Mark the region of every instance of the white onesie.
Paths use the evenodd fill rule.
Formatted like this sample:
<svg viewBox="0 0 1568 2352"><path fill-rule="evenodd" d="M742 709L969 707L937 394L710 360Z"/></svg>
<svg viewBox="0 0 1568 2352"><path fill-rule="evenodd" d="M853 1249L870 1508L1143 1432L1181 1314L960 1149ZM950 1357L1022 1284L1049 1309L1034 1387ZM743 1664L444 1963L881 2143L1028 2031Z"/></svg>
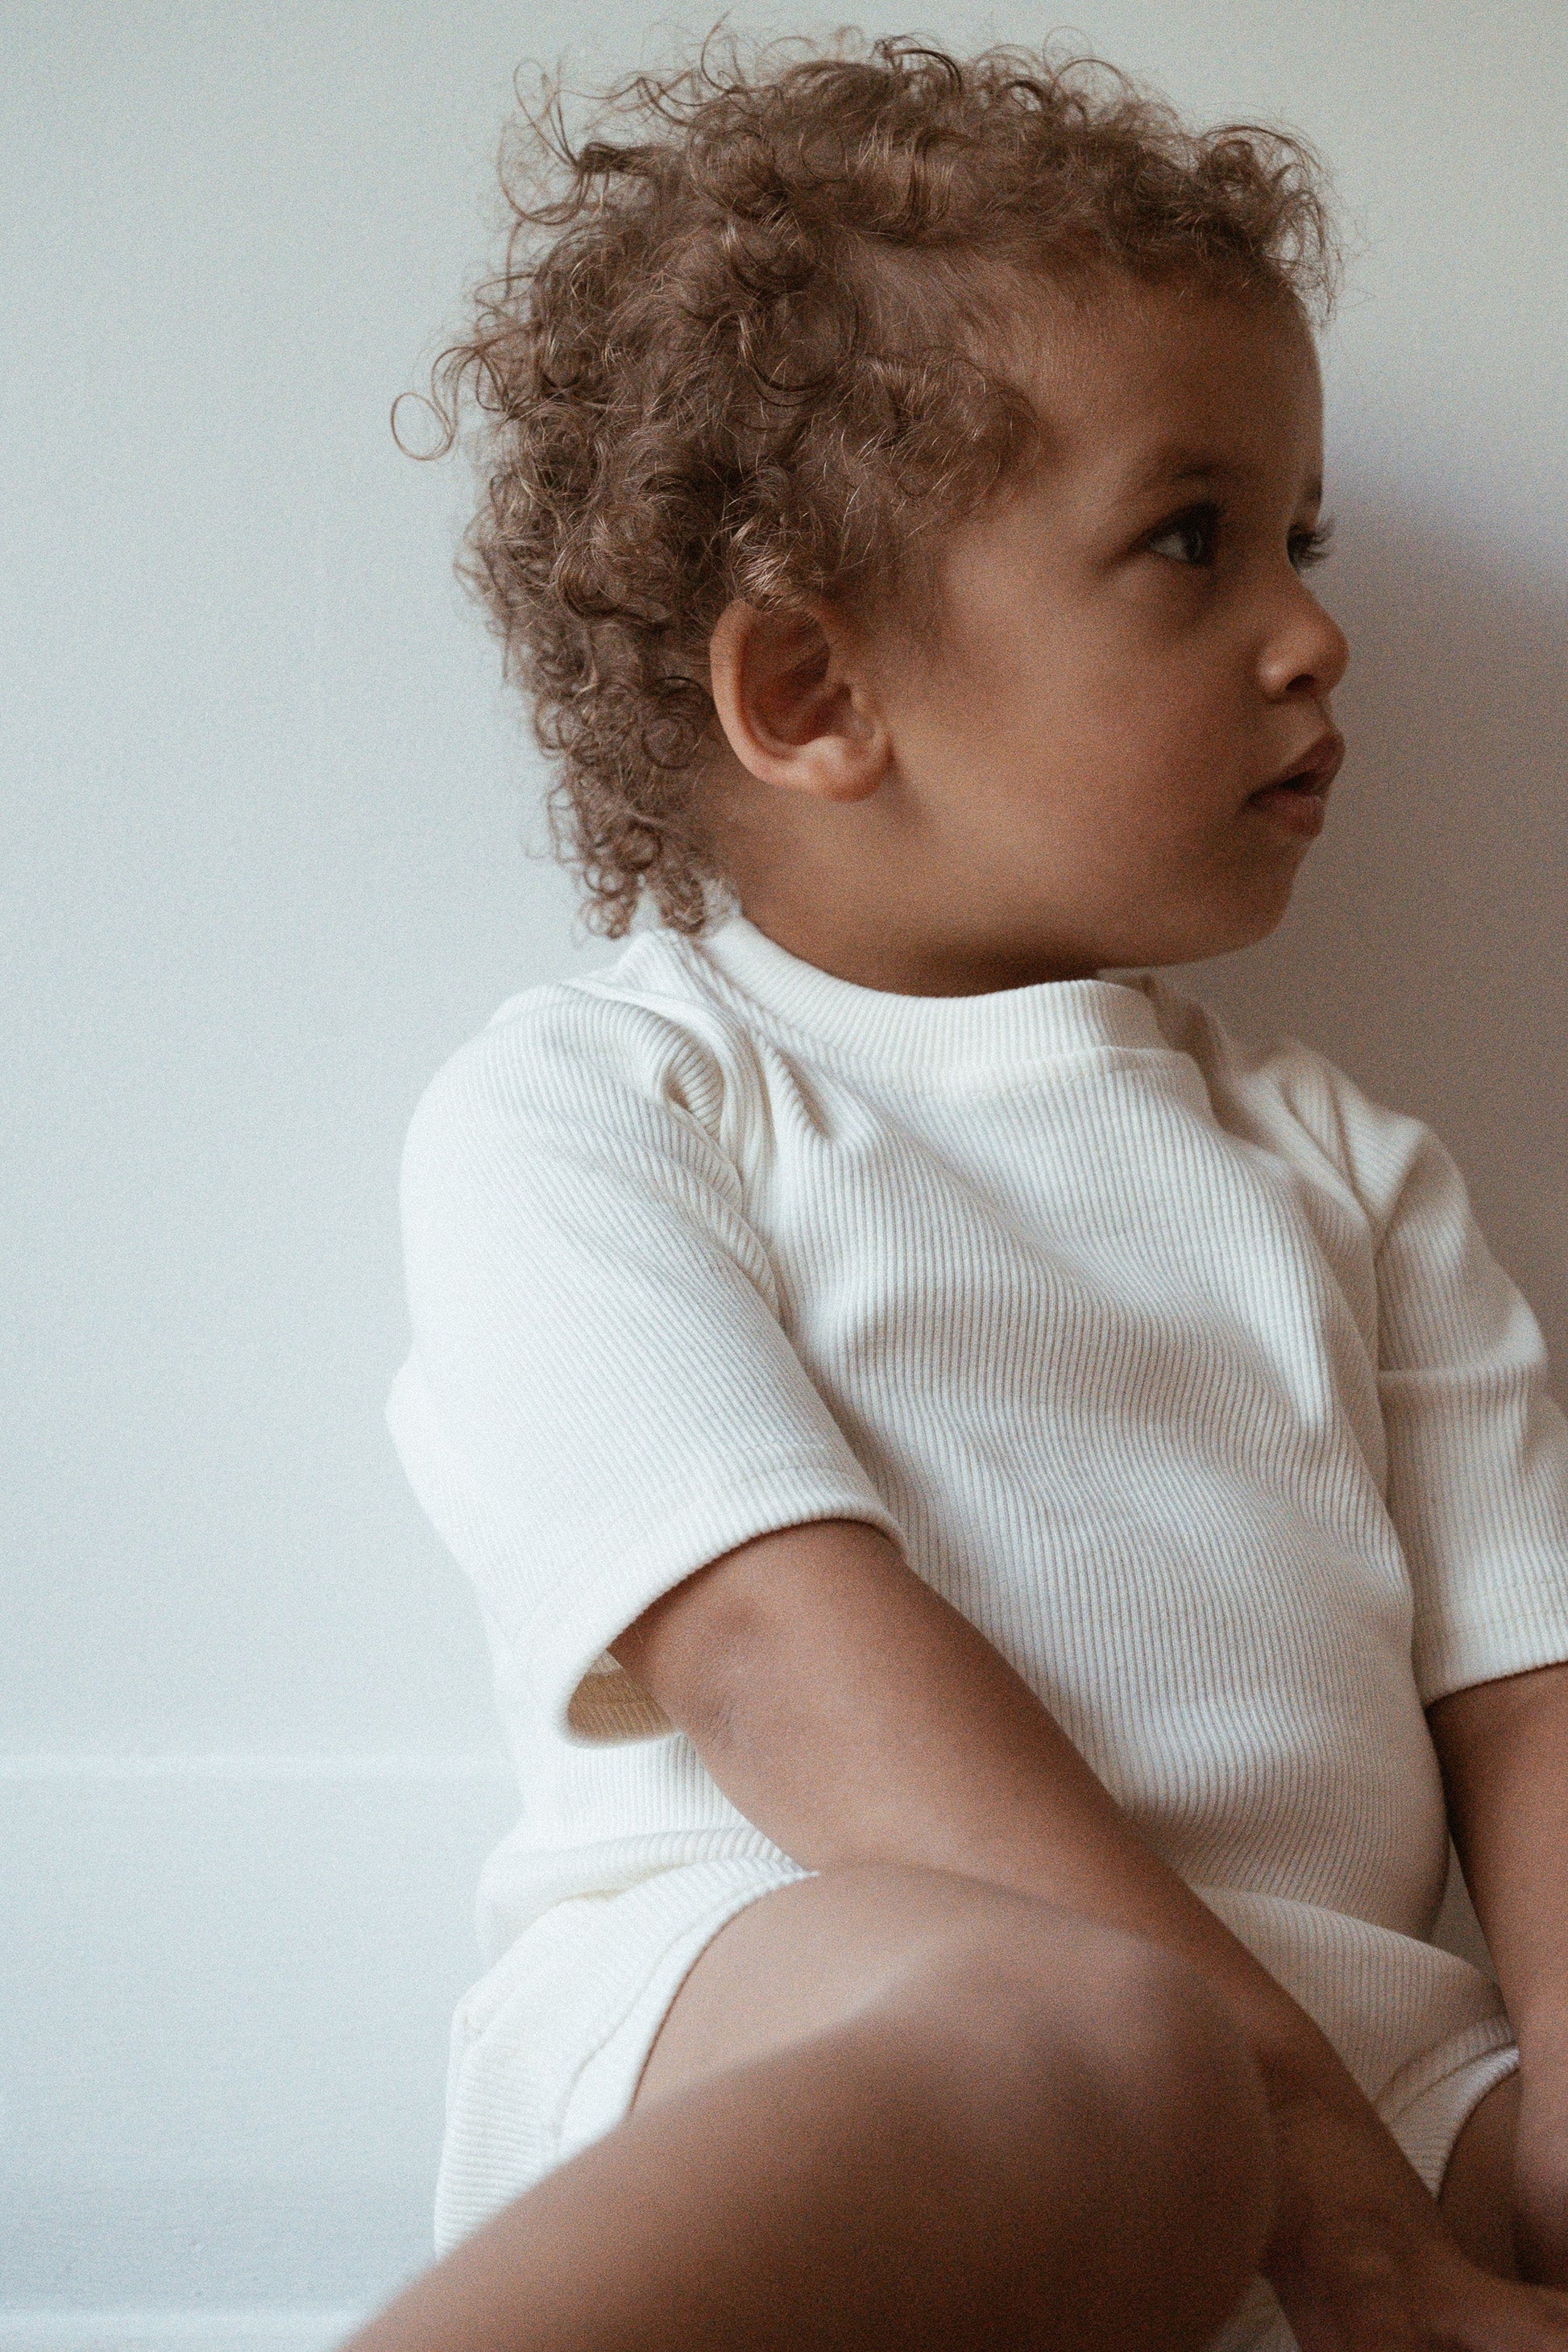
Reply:
<svg viewBox="0 0 1568 2352"><path fill-rule="evenodd" d="M514 997L439 1073L415 1112L404 1160L403 1210L414 1344L387 1410L415 1492L479 1593L524 1810L483 1876L479 1927L491 1969L457 2017L437 2231L446 2245L624 2113L662 2011L706 1938L742 1904L800 1873L723 1798L687 1741L605 1654L655 1597L721 1552L770 1529L831 1516L869 1522L1018 1669L1150 1842L1318 2020L1432 2186L1465 2114L1515 2059L1496 1986L1429 1942L1447 1857L1442 1789L1422 1708L1454 1688L1568 1658L1568 1424L1549 1394L1538 1324L1480 1238L1453 1160L1426 1126L1379 1106L1296 1039L1249 1051L1156 976L1068 981L949 1000L868 992L803 963L736 914L698 943L664 930L636 939L606 971ZM1260 2301L1234 2341L1290 2341Z"/></svg>

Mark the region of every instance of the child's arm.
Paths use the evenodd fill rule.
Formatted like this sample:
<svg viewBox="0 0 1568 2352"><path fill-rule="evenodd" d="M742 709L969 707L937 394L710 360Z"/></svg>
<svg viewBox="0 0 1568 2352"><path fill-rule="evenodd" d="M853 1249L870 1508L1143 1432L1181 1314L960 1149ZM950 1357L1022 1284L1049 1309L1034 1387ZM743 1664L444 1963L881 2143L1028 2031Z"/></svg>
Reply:
<svg viewBox="0 0 1568 2352"><path fill-rule="evenodd" d="M1182 1954L1226 1997L1252 2048L1269 2095L1282 2165L1268 2273L1305 2347L1382 2347L1407 2339L1399 2326L1448 2326L1452 2344L1486 2344L1489 2299L1523 2294L1469 2268L1443 2230L1436 2207L1326 2039L1247 1950L1143 1843L1034 1694L975 1629L910 1570L886 1536L856 1522L831 1520L786 1528L744 1544L664 1596L612 1645L619 1661L690 1736L721 1789L794 1858L816 1868L874 1859L944 1869L1020 1891L1141 1934Z"/></svg>
<svg viewBox="0 0 1568 2352"><path fill-rule="evenodd" d="M1568 1664L1562 1664L1458 1690L1432 1706L1428 1717L1443 1772L1455 1842L1521 2048L1522 2105L1516 2168L1516 2229L1528 2275L1568 2287Z"/></svg>

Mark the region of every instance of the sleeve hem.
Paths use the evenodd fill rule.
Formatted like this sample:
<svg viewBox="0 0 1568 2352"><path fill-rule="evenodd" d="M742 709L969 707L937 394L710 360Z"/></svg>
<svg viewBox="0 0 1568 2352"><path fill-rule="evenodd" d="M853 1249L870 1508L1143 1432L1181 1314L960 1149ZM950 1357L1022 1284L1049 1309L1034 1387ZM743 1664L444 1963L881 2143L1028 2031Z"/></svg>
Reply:
<svg viewBox="0 0 1568 2352"><path fill-rule="evenodd" d="M902 1528L867 1486L846 1476L841 1465L796 1452L756 1461L749 1472L724 1481L722 1492L692 1497L689 1490L649 1498L637 1514L637 1534L625 1543L626 1516L583 1544L574 1563L561 1567L553 1592L535 1604L520 1629L516 1646L531 1690L555 1734L574 1746L668 1735L675 1727L621 1669L600 1666L607 1643L659 1598L713 1559L748 1540L789 1526L841 1517L872 1525L905 1549Z"/></svg>
<svg viewBox="0 0 1568 2352"><path fill-rule="evenodd" d="M1502 1618L1492 1617L1458 1631L1458 1636L1417 1675L1420 1701L1425 1709L1458 1690L1568 1662L1568 1619L1521 1613Z"/></svg>

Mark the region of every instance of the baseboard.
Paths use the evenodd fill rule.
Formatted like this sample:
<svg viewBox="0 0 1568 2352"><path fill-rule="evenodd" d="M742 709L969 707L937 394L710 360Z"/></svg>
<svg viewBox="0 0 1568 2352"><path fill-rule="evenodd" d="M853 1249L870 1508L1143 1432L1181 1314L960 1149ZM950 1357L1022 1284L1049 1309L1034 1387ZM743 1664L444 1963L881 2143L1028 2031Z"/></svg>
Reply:
<svg viewBox="0 0 1568 2352"><path fill-rule="evenodd" d="M354 2310L132 2310L0 2312L0 2352L330 2352L368 2315Z"/></svg>

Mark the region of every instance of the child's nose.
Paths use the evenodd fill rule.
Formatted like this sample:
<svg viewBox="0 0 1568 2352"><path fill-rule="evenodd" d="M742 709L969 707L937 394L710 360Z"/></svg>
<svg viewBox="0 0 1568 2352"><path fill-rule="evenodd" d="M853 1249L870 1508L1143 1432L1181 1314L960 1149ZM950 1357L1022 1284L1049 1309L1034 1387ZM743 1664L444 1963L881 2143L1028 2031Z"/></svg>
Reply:
<svg viewBox="0 0 1568 2352"><path fill-rule="evenodd" d="M1290 593L1264 646L1261 660L1262 684L1271 698L1309 690L1326 696L1339 685L1348 666L1351 648L1342 630L1298 577L1292 579Z"/></svg>

